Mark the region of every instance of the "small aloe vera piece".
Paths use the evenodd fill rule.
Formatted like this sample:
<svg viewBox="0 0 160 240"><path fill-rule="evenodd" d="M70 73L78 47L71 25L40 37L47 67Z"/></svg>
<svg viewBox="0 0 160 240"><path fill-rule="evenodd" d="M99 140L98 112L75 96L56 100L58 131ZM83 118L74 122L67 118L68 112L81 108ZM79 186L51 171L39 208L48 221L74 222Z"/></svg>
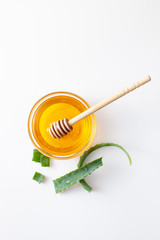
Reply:
<svg viewBox="0 0 160 240"><path fill-rule="evenodd" d="M95 170L101 166L103 165L102 160L102 158L100 158L98 159L93 161L81 167L80 168L73 171L57 179L53 180L54 185L56 193L59 193L70 187L82 179L86 177L90 174Z"/></svg>
<svg viewBox="0 0 160 240"><path fill-rule="evenodd" d="M32 161L39 162L40 164L40 158L42 154L36 149L34 149L33 152L33 156Z"/></svg>
<svg viewBox="0 0 160 240"><path fill-rule="evenodd" d="M120 145L113 143L100 143L102 144L98 144L92 147L88 150L85 152L84 153L80 158L80 159L77 165L78 168L82 167L85 160L88 156L90 154L94 151L102 147L108 146L112 146L120 148L127 156L129 161L130 165L132 164L131 158L128 152ZM84 189L88 191L89 192L91 192L92 188L88 185L84 179L80 180L80 182Z"/></svg>
<svg viewBox="0 0 160 240"><path fill-rule="evenodd" d="M35 172L34 177L33 175L33 180L37 181L39 184L42 182L45 176L38 172Z"/></svg>
<svg viewBox="0 0 160 240"><path fill-rule="evenodd" d="M50 158L46 156L42 155L40 157L41 166L44 167L50 167Z"/></svg>

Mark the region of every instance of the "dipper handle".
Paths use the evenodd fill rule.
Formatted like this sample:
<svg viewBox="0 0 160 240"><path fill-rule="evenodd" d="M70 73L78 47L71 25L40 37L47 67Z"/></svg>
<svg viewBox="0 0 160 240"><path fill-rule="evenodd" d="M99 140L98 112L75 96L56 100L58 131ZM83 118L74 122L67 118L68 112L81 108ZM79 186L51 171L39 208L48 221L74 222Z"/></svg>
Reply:
<svg viewBox="0 0 160 240"><path fill-rule="evenodd" d="M72 119L68 121L68 124L71 126L83 119L100 109L108 105L118 99L130 92L143 85L151 80L151 78L148 74L148 76L134 83L128 87L125 88L119 92L105 100L90 108L78 115Z"/></svg>

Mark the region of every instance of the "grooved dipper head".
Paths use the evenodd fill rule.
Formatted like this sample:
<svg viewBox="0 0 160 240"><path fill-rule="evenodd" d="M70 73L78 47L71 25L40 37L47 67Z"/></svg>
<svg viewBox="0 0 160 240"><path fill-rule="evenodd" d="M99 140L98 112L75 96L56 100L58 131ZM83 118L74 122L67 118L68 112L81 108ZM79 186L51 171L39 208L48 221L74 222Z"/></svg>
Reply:
<svg viewBox="0 0 160 240"><path fill-rule="evenodd" d="M68 133L73 129L71 125L69 123L67 118L66 118L59 120L55 122L52 124L51 125L49 129L49 131L50 135L54 138L60 138L67 134Z"/></svg>

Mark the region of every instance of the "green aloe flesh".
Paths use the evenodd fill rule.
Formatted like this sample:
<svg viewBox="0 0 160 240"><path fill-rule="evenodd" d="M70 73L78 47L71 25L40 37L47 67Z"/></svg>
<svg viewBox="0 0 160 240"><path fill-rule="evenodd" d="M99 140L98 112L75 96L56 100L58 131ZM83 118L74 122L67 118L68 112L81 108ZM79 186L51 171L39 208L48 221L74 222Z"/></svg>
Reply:
<svg viewBox="0 0 160 240"><path fill-rule="evenodd" d="M33 180L37 181L39 184L42 182L45 176L42 174L38 172L35 172L34 177L33 175Z"/></svg>
<svg viewBox="0 0 160 240"><path fill-rule="evenodd" d="M78 161L77 167L80 168L82 167L85 160L88 156L90 154L94 151L102 147L109 146L113 146L119 148L127 155L130 165L132 164L131 158L129 154L121 145L113 143L100 143L102 144L98 144L92 147L88 150L85 152L84 153L80 158L79 163ZM88 191L89 192L91 192L92 188L88 185L84 179L83 178L80 182L84 189Z"/></svg>
<svg viewBox="0 0 160 240"><path fill-rule="evenodd" d="M50 158L47 157L43 155L41 155L40 158L41 166L44 167L50 167Z"/></svg>
<svg viewBox="0 0 160 240"><path fill-rule="evenodd" d="M102 158L99 158L81 167L80 168L73 171L57 179L53 180L54 185L56 193L59 193L70 187L81 180L86 177L90 174L95 170L101 166L103 165L102 160Z"/></svg>
<svg viewBox="0 0 160 240"><path fill-rule="evenodd" d="M36 149L34 149L33 152L33 156L32 161L39 162L40 164L40 158L42 154Z"/></svg>

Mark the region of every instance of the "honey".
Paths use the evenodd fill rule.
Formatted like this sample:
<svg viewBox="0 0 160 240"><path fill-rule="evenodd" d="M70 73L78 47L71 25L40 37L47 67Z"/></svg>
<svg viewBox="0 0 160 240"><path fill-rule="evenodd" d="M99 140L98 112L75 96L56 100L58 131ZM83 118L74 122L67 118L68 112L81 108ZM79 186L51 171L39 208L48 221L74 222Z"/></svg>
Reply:
<svg viewBox="0 0 160 240"><path fill-rule="evenodd" d="M77 156L87 149L90 145L94 138L95 134L95 117L93 114L82 120L73 125L73 130L63 137L59 139L56 139L51 136L48 130L50 128L50 124L58 120L65 118L71 119L87 109L89 106L83 99L76 95L70 93L63 92L59 93L51 94L47 96L41 101L34 106L30 114L29 121L29 130L30 136L33 142L38 149L44 154L50 157L62 159L65 159Z"/></svg>

